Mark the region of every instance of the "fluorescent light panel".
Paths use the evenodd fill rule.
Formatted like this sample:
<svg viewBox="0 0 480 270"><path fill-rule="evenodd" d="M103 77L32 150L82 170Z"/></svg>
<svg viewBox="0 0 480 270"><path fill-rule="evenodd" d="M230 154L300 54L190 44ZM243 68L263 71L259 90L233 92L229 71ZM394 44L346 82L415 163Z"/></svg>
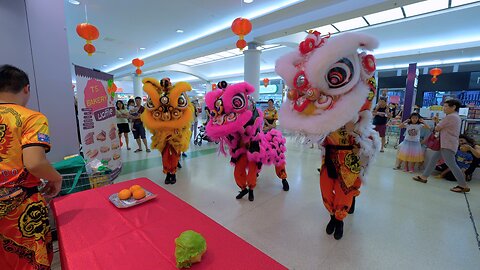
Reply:
<svg viewBox="0 0 480 270"><path fill-rule="evenodd" d="M403 7L406 15L408 17L432 12L448 8L448 6L449 0L426 0L428 1L424 1L413 4L408 5Z"/></svg>
<svg viewBox="0 0 480 270"><path fill-rule="evenodd" d="M321 33L321 36L328 35L328 33L332 33L331 34L339 32L331 25L326 25L316 28L315 28L311 30L317 31Z"/></svg>
<svg viewBox="0 0 480 270"><path fill-rule="evenodd" d="M480 2L479 0L452 0L451 2L451 6L454 7L467 4L478 2Z"/></svg>
<svg viewBox="0 0 480 270"><path fill-rule="evenodd" d="M395 8L393 9L392 9L376 13L364 16L367 21L372 25L386 22L404 18L401 8Z"/></svg>
<svg viewBox="0 0 480 270"><path fill-rule="evenodd" d="M341 31L346 31L354 29L368 26L364 19L362 17L358 17L349 20L343 21L336 23L333 24L335 27Z"/></svg>

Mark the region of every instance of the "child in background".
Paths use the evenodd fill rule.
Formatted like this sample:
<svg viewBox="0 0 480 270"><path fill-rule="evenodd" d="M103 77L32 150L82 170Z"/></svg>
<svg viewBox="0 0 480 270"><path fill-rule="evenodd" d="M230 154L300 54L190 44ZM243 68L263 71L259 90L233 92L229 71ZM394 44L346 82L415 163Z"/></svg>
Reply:
<svg viewBox="0 0 480 270"><path fill-rule="evenodd" d="M421 146L420 141L420 133L422 127L427 129L431 128L423 121L418 113L412 113L408 120L400 124L401 129L405 128L405 138L403 142L399 145L399 150L397 154L397 158L399 162L395 169L400 169L401 162L405 162L405 172L414 172L415 163L420 163L424 161L424 152Z"/></svg>
<svg viewBox="0 0 480 270"><path fill-rule="evenodd" d="M130 115L130 117L134 117L138 116L138 111L136 107L135 108L135 103L134 99L129 99L127 103L127 109ZM130 119L130 125L131 125L130 129L133 131L135 131L134 126L134 121Z"/></svg>

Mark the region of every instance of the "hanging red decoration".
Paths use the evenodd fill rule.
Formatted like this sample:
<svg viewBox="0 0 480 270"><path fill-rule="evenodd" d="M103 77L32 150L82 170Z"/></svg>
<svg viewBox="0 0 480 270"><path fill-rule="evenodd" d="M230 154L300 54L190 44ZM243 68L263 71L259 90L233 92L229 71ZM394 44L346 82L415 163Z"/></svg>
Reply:
<svg viewBox="0 0 480 270"><path fill-rule="evenodd" d="M88 23L81 23L77 25L76 30L77 34L82 38L86 40L86 44L84 47L84 49L88 54L90 56L95 52L95 48L92 44L92 41L98 39L99 37L99 32L97 28L93 25Z"/></svg>
<svg viewBox="0 0 480 270"><path fill-rule="evenodd" d="M247 42L245 40L241 39L236 42L236 47L240 49L241 50L243 50L246 46L247 48Z"/></svg>
<svg viewBox="0 0 480 270"><path fill-rule="evenodd" d="M237 18L232 22L231 29L234 34L239 36L239 39L236 44L238 49L243 50L246 46L246 41L244 40L244 36L250 33L252 29L252 25L250 21L248 19L239 17L240 18Z"/></svg>
<svg viewBox="0 0 480 270"><path fill-rule="evenodd" d="M214 83L210 86L212 86L212 90L216 90L217 88L217 84Z"/></svg>
<svg viewBox="0 0 480 270"><path fill-rule="evenodd" d="M269 79L268 78L264 78L263 81L264 86L267 87L269 83Z"/></svg>
<svg viewBox="0 0 480 270"><path fill-rule="evenodd" d="M440 68L434 68L429 71L429 74L433 76L431 79L431 81L434 85L436 83L438 79L437 76L441 75L442 73L442 69Z"/></svg>
<svg viewBox="0 0 480 270"><path fill-rule="evenodd" d="M132 60L132 64L137 68L136 70L136 74L141 76L142 72L140 68L141 67L144 65L144 61L138 58L136 58Z"/></svg>
<svg viewBox="0 0 480 270"><path fill-rule="evenodd" d="M84 51L88 53L88 56L91 56L96 50L95 46L91 44L85 44L84 47Z"/></svg>

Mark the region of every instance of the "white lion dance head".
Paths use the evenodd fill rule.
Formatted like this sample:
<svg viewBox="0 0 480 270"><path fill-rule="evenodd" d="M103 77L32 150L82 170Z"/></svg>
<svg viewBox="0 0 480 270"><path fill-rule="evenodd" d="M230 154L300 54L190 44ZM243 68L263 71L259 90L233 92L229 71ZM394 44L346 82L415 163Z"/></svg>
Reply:
<svg viewBox="0 0 480 270"><path fill-rule="evenodd" d="M374 56L365 52L372 50L378 46L378 42L375 38L359 33L347 33L332 37L321 37L319 32L309 33L304 41L300 43L299 50L285 55L277 60L275 70L284 80L286 84L290 89L288 93L288 100L284 102L280 110L280 117L281 125L287 129L311 135L327 135L341 127L350 121L357 121L361 111L370 109L371 101L375 94L374 80L370 80L376 68Z"/></svg>

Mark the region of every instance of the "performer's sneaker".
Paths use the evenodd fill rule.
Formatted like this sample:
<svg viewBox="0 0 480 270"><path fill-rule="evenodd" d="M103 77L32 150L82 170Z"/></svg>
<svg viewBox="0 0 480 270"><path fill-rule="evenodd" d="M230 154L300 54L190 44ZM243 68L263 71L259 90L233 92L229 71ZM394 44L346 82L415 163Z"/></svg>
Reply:
<svg viewBox="0 0 480 270"><path fill-rule="evenodd" d="M236 195L236 199L240 199L243 198L247 193L248 195L248 189L246 188L242 190L241 190L237 196Z"/></svg>
<svg viewBox="0 0 480 270"><path fill-rule="evenodd" d="M355 197L353 197L351 206L348 212L348 214L353 214L355 210Z"/></svg>
<svg viewBox="0 0 480 270"><path fill-rule="evenodd" d="M249 193L248 198L249 201L254 201L254 198L253 189L249 189Z"/></svg>
<svg viewBox="0 0 480 270"><path fill-rule="evenodd" d="M165 184L170 184L171 183L171 179L170 181L171 177L171 174L169 173L167 173L165 180Z"/></svg>
<svg viewBox="0 0 480 270"><path fill-rule="evenodd" d="M178 162L177 167L179 169L183 168L182 167L180 163L181 162Z"/></svg>
<svg viewBox="0 0 480 270"><path fill-rule="evenodd" d="M336 220L334 215L331 215L331 219L327 225L326 229L326 233L329 235L330 235L334 232L336 223Z"/></svg>
<svg viewBox="0 0 480 270"><path fill-rule="evenodd" d="M171 174L170 184L175 184L176 182L176 174Z"/></svg>
<svg viewBox="0 0 480 270"><path fill-rule="evenodd" d="M337 240L340 240L343 236L343 228L344 222L340 220L336 220L335 230L334 234L334 238Z"/></svg>
<svg viewBox="0 0 480 270"><path fill-rule="evenodd" d="M289 189L289 184L287 180L285 179L282 180L283 189L284 191L288 191Z"/></svg>

